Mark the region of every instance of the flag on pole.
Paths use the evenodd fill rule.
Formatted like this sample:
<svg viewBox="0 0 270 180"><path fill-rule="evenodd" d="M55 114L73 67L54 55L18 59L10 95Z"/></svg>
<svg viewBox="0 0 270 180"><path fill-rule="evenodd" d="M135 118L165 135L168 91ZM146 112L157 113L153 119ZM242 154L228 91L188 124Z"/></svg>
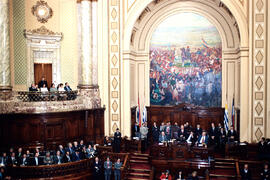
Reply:
<svg viewBox="0 0 270 180"><path fill-rule="evenodd" d="M136 111L137 111L137 115L136 118L137 116L136 121L139 125L140 128L141 126L141 115L140 108L139 95L138 96L138 105Z"/></svg>
<svg viewBox="0 0 270 180"><path fill-rule="evenodd" d="M225 106L224 119L224 126L227 133L229 129L229 127L228 123L229 125L228 118L228 106L226 102Z"/></svg>
<svg viewBox="0 0 270 180"><path fill-rule="evenodd" d="M235 129L235 114L234 103L234 99L233 97L232 106L232 117L231 122L234 129Z"/></svg>
<svg viewBox="0 0 270 180"><path fill-rule="evenodd" d="M144 106L143 113L143 117L142 121L143 123L147 122L147 111L146 106Z"/></svg>

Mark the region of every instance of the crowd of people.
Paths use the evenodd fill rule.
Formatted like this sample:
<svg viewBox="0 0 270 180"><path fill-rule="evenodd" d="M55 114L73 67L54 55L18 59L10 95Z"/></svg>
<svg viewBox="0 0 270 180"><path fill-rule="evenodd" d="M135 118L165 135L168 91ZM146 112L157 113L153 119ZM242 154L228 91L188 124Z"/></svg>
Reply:
<svg viewBox="0 0 270 180"><path fill-rule="evenodd" d="M1 167L0 176L0 180L5 179L6 175L5 171L7 166L36 166L45 165L60 164L79 161L85 159L94 159L93 167L92 167L94 179L102 179L102 172L104 172L105 180L110 180L112 172L112 167L114 167L114 175L116 180L121 180L121 173L120 168L122 167L122 163L118 157L117 161L114 164L111 162L110 157L107 157L103 164L100 160L98 156L97 145L90 143L85 144L83 140L80 140L80 142L74 141L73 143L69 142L65 148L62 144L58 146L57 150L51 151L41 151L38 147L32 152L28 149L24 149L20 147L15 151L14 148L10 148L8 152L3 152L0 158L0 169Z"/></svg>
<svg viewBox="0 0 270 180"><path fill-rule="evenodd" d="M233 143L238 141L238 133L234 130L233 126L226 132L220 122L217 127L214 123L211 123L211 128L207 131L202 129L199 123L194 129L187 121L185 124L179 126L176 121L172 126L170 122L164 123L166 122L161 123L160 127L157 126L156 122L154 122L151 131L151 136L154 143L161 143L169 141L174 139L182 143L184 142L193 145L203 146L207 147L209 145L213 145L217 147L223 148L226 143ZM147 140L148 134L148 130L147 123L143 123L143 124L140 128L137 122L134 127L134 136L143 140Z"/></svg>
<svg viewBox="0 0 270 180"><path fill-rule="evenodd" d="M60 99L60 100L67 99L75 99L76 96L72 91L71 87L70 87L68 82L64 83L66 84L60 83L56 86L53 82L50 87L49 89L48 84L44 77L42 77L41 81L36 85L37 84L33 83L32 83L30 88L29 86L29 92L40 92L42 93L41 96L43 99L49 98L53 100ZM36 99L34 95L35 94L29 94L29 100L31 101L35 101ZM65 95L61 93L58 96L57 92L67 92L67 95ZM49 91L51 93L51 97L46 96Z"/></svg>
<svg viewBox="0 0 270 180"><path fill-rule="evenodd" d="M222 75L221 71L222 57L221 59L222 49L218 47L212 47L192 48L188 47L177 48L159 47L151 48L150 53L150 96L151 104L159 105L176 104L180 102L184 102L197 105L209 107L217 107L221 105L221 92Z"/></svg>

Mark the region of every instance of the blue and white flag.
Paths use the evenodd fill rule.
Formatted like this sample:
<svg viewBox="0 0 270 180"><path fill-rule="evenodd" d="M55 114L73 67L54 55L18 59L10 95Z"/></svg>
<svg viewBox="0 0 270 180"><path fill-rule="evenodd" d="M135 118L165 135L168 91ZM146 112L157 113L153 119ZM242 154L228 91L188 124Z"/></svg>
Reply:
<svg viewBox="0 0 270 180"><path fill-rule="evenodd" d="M147 110L145 106L144 105L143 113L143 117L142 121L143 123L147 122Z"/></svg>
<svg viewBox="0 0 270 180"><path fill-rule="evenodd" d="M224 119L224 126L227 133L229 129L229 127L228 113L228 106L226 102L225 106Z"/></svg>

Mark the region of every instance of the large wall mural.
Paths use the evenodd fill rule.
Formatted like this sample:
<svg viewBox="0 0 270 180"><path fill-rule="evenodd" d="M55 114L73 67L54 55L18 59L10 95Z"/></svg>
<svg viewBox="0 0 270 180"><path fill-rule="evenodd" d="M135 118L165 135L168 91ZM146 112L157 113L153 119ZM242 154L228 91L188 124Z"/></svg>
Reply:
<svg viewBox="0 0 270 180"><path fill-rule="evenodd" d="M150 97L151 105L172 105L180 103L188 103L201 106L212 107L220 107L222 98L222 53L221 40L217 29L204 17L194 13L181 13L172 16L163 21L157 28L153 34L150 46Z"/></svg>

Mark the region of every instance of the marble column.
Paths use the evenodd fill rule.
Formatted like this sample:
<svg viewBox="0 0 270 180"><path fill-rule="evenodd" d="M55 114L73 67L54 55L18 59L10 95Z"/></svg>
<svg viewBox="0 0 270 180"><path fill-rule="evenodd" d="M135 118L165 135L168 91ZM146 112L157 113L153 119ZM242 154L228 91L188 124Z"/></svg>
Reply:
<svg viewBox="0 0 270 180"><path fill-rule="evenodd" d="M80 94L84 99L83 100L87 108L93 108L100 107L100 103L99 88L97 82L97 24L97 20L93 20L93 15L95 19L97 16L97 9L92 7L96 7L96 1L94 2L90 0L82 0L80 6L80 24L81 38L80 36L81 44L81 49L80 72L81 72L78 86Z"/></svg>
<svg viewBox="0 0 270 180"><path fill-rule="evenodd" d="M9 42L9 23L8 0L0 0L0 49L0 100L6 100L10 98L11 97L11 93L12 87L11 88L10 69L10 60L9 49L10 51Z"/></svg>

